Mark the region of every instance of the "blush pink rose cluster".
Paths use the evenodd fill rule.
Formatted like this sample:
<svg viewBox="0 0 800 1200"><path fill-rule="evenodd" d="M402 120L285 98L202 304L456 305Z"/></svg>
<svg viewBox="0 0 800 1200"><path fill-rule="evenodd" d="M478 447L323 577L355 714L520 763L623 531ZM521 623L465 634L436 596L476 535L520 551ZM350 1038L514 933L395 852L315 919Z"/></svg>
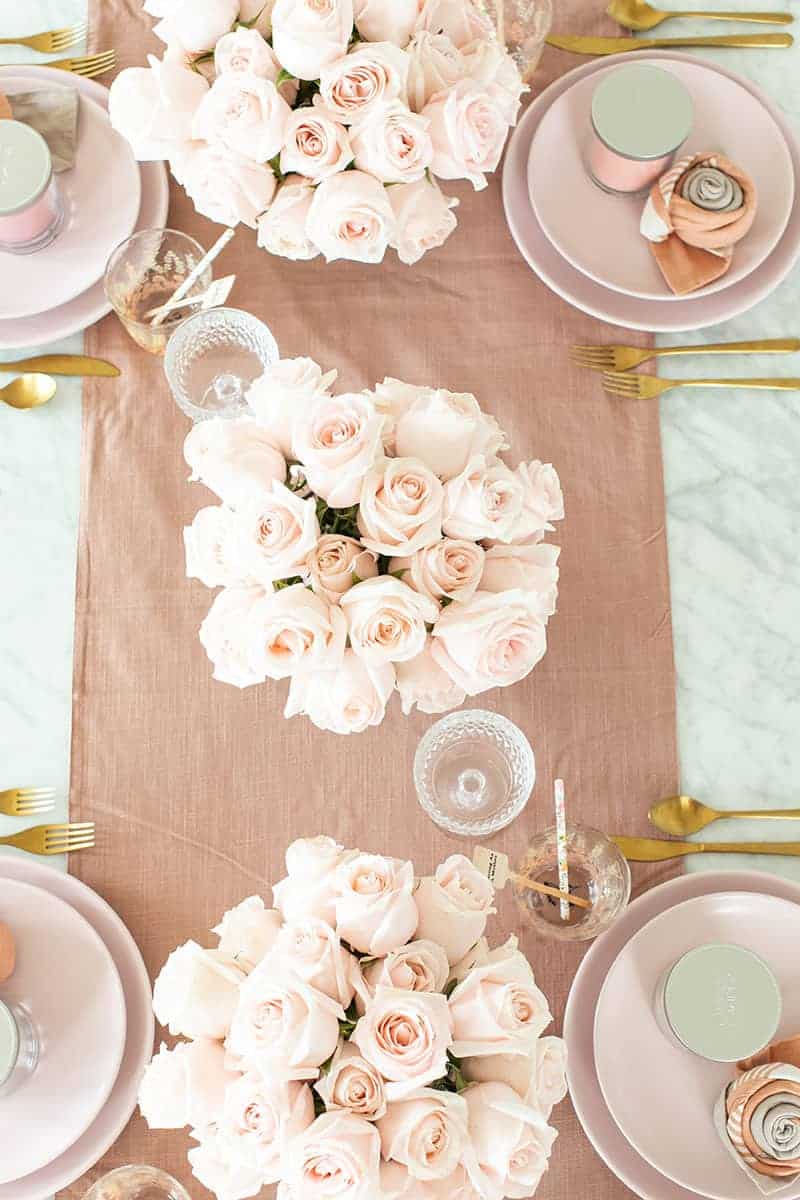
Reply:
<svg viewBox="0 0 800 1200"><path fill-rule="evenodd" d="M478 0L146 0L144 11L159 19L154 31L167 44L163 57L121 72L110 89L109 108L112 124L130 143L138 160L165 159L201 215L230 226L242 223L258 230L258 244L272 253L299 261L317 257L379 263L390 246L409 265L446 240L456 227L455 199L443 195L437 180L469 180L479 190L497 165L525 89L517 66L498 39Z"/></svg>
<svg viewBox="0 0 800 1200"><path fill-rule="evenodd" d="M184 451L194 479L203 482L222 503L201 508L184 532L187 575L219 591L200 629L200 639L214 665L214 678L241 687L288 678L287 717L304 713L319 728L345 734L380 724L395 689L405 712L439 713L462 704L466 697L522 680L546 652L546 623L556 607L559 549L543 539L565 512L555 468L536 459L511 469L500 456L509 442L495 419L482 411L474 396L387 379L370 392L333 394L336 371L326 373L310 358L278 360L248 390L249 416L198 422L187 436Z"/></svg>
<svg viewBox="0 0 800 1200"><path fill-rule="evenodd" d="M286 853L286 877L272 887L273 909L253 895L224 915L212 950L189 940L171 954L156 980L153 999L156 1018L179 1040L172 1050L163 1044L140 1081L139 1108L151 1128L189 1128L196 1144L187 1154L197 1180L222 1200L246 1200L276 1182L281 1200L446 1200L497 1200L532 1196L548 1164L556 1133L549 1123L551 1110L566 1094L564 1043L542 1033L552 1020L548 1004L514 938L491 950L483 935L494 901L494 886L462 855L452 855L429 877L417 879L411 862L345 848L327 836L292 842Z"/></svg>

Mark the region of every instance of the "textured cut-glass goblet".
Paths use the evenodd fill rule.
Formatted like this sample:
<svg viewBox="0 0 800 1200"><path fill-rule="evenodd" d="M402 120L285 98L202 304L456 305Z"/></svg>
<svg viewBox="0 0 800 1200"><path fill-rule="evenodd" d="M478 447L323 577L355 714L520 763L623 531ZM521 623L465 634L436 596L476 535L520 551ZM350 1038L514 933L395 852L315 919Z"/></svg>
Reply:
<svg viewBox="0 0 800 1200"><path fill-rule="evenodd" d="M190 1196L180 1183L160 1169L143 1165L127 1165L113 1170L96 1182L85 1196L83 1200L191 1200Z"/></svg>
<svg viewBox="0 0 800 1200"><path fill-rule="evenodd" d="M553 9L552 0L477 0L477 6L488 17L495 29L499 41L503 42L517 65L524 80L529 81L537 66L543 50L545 41L552 24Z"/></svg>
<svg viewBox="0 0 800 1200"><path fill-rule="evenodd" d="M233 308L220 307L198 313L183 322L169 341L165 359L165 373L177 404L194 421L214 417L236 417L247 412L246 394L249 387L280 356L273 334L265 324L250 314Z"/></svg>
<svg viewBox="0 0 800 1200"><path fill-rule="evenodd" d="M433 725L420 741L414 760L414 780L421 807L437 825L451 833L469 837L485 837L497 832L516 818L527 802L535 780L535 761L529 742L517 726L503 716L482 710L467 710L450 714Z"/></svg>

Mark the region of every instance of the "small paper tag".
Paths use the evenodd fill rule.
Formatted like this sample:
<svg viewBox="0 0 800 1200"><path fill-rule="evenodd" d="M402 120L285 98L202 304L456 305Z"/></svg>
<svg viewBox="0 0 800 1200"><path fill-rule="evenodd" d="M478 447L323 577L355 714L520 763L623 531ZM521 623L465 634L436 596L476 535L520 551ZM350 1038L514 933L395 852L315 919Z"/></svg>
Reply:
<svg viewBox="0 0 800 1200"><path fill-rule="evenodd" d="M502 889L509 879L509 861L508 856L500 852L485 847L477 846L474 851L473 858L473 865L492 882L495 888Z"/></svg>
<svg viewBox="0 0 800 1200"><path fill-rule="evenodd" d="M145 316L150 317L161 317L176 309L183 307L196 306L199 312L225 303L231 291L236 278L234 274L213 281L204 293L183 298L176 301L171 301L149 311Z"/></svg>

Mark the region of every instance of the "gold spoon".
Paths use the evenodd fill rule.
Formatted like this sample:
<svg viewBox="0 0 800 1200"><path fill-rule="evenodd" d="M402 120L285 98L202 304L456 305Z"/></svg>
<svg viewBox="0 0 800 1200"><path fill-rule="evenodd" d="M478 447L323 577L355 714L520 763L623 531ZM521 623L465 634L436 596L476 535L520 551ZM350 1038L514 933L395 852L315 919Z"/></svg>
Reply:
<svg viewBox="0 0 800 1200"><path fill-rule="evenodd" d="M47 403L55 394L57 385L54 379L47 375L38 373L31 373L21 375L5 386L0 389L0 400L17 409L32 409Z"/></svg>
<svg viewBox="0 0 800 1200"><path fill-rule="evenodd" d="M769 24L787 24L793 22L793 15L786 13L698 11L665 11L656 9L644 0L611 0L606 12L620 24L632 30L645 31L652 29L669 18L685 17L717 19Z"/></svg>
<svg viewBox="0 0 800 1200"><path fill-rule="evenodd" d="M782 819L800 819L800 810L761 810L717 811L688 795L674 795L661 800L653 806L648 814L650 822L661 831L676 836L683 836L698 832L717 819L759 819L763 818Z"/></svg>

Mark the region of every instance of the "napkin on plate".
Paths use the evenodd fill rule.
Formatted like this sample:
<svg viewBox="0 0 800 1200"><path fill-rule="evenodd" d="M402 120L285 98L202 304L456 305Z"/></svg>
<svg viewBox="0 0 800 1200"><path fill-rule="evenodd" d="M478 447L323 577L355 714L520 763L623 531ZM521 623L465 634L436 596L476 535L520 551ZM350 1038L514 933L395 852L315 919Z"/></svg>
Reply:
<svg viewBox="0 0 800 1200"><path fill-rule="evenodd" d="M685 156L677 161L652 187L641 218L640 231L651 244L652 253L669 287L677 295L689 294L723 276L730 267L734 245L742 239L751 228L757 210L757 193L754 183L743 170L718 153L704 153Z"/></svg>
<svg viewBox="0 0 800 1200"><path fill-rule="evenodd" d="M768 1197L795 1184L800 1174L800 1069L785 1063L767 1063L746 1071L725 1087L714 1108L714 1122L719 1135L736 1161L763 1194Z"/></svg>
<svg viewBox="0 0 800 1200"><path fill-rule="evenodd" d="M73 167L76 146L79 99L77 91L69 88L13 93L9 98L0 91L0 119L11 117L34 128L43 136L49 147L55 173Z"/></svg>
<svg viewBox="0 0 800 1200"><path fill-rule="evenodd" d="M778 1062L791 1065L800 1069L800 1034L787 1039L775 1042L755 1056L738 1062L736 1067L740 1071L747 1071L757 1066Z"/></svg>

